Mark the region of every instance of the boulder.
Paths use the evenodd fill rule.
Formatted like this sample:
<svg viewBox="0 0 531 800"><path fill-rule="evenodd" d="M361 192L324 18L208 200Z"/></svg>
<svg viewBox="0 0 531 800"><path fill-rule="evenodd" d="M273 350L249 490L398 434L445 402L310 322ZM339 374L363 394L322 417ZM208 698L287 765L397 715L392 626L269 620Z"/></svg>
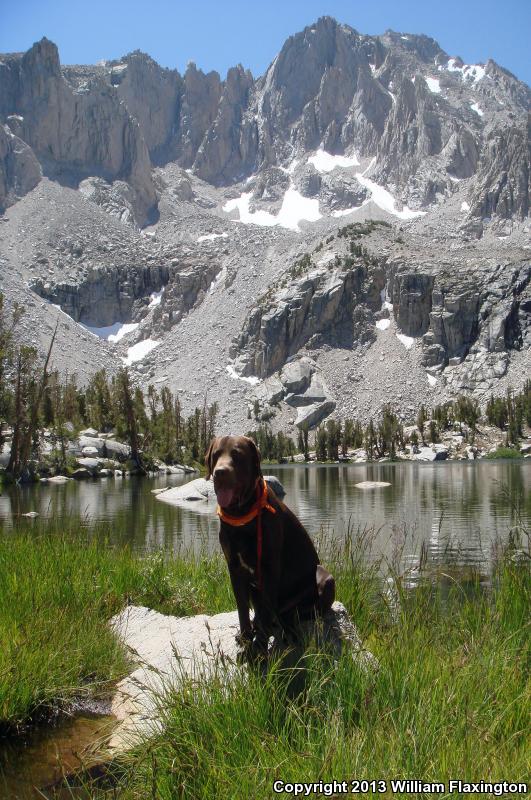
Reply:
<svg viewBox="0 0 531 800"><path fill-rule="evenodd" d="M260 401L271 404L276 404L282 400L286 393L286 389L278 376L271 376L256 386L255 393L256 398Z"/></svg>
<svg viewBox="0 0 531 800"><path fill-rule="evenodd" d="M273 475L264 475L264 479L273 490L277 497L282 500L285 496L286 492L283 485L277 477Z"/></svg>
<svg viewBox="0 0 531 800"><path fill-rule="evenodd" d="M87 428L87 429L80 431L80 440L81 440L81 437L93 438L97 438L98 436L98 431L93 428ZM80 441L80 446L82 446L81 441Z"/></svg>
<svg viewBox="0 0 531 800"><path fill-rule="evenodd" d="M72 476L75 480L85 480L93 477L93 473L86 468L81 467L73 471Z"/></svg>
<svg viewBox="0 0 531 800"><path fill-rule="evenodd" d="M99 459L91 457L84 457L82 458L78 458L77 462L81 467L93 472L97 470L99 466Z"/></svg>
<svg viewBox="0 0 531 800"><path fill-rule="evenodd" d="M208 616L176 617L163 615L146 607L130 606L114 617L109 624L120 640L130 651L135 662L142 664L118 684L112 702L112 712L120 721L113 733L109 746L115 753L131 747L136 737L153 734L161 731L160 710L160 698L168 686L177 689L187 679L207 681L222 670L226 673L227 682L239 671L247 668L238 664L239 648L235 638L239 630L237 611ZM364 648L359 635L344 606L336 601L331 610L317 626L311 623L305 623L305 635L315 638L321 647L331 651L337 658L345 648L362 670L372 670L378 667L377 659ZM277 643L272 645L278 653L281 647Z"/></svg>
<svg viewBox="0 0 531 800"><path fill-rule="evenodd" d="M98 454L101 454L103 449L104 444L104 440L102 438L89 436L83 434L79 436L78 445L82 452L87 448L91 448L95 449Z"/></svg>
<svg viewBox="0 0 531 800"><path fill-rule="evenodd" d="M188 482L183 485L167 489L156 493L156 499L161 501L203 514L208 514L212 513L215 507L216 501L213 482L211 479L198 478ZM276 476L264 476L265 479L279 498L282 499L286 493L283 486Z"/></svg>
<svg viewBox="0 0 531 800"><path fill-rule="evenodd" d="M443 445L434 445L431 447L420 447L418 452L413 457L414 460L423 461L435 461L446 460L448 457L448 449Z"/></svg>
<svg viewBox="0 0 531 800"><path fill-rule="evenodd" d="M304 392L300 393L293 393L286 396L285 402L294 407L307 406L322 402L328 399L328 390L321 376L314 373L311 378L310 384Z"/></svg>
<svg viewBox="0 0 531 800"><path fill-rule="evenodd" d="M299 408L295 423L297 427L301 428L306 425L311 429L315 427L336 408L335 400L326 400L323 402L317 403L307 406L303 406Z"/></svg>
<svg viewBox="0 0 531 800"><path fill-rule="evenodd" d="M287 363L282 370L280 374L280 380L288 393L298 393L303 392L308 388L313 371L311 363L306 359L298 359L298 360Z"/></svg>
<svg viewBox="0 0 531 800"><path fill-rule="evenodd" d="M110 458L115 458L118 460L125 460L129 457L130 453L130 446L115 440L108 440L104 442L108 454Z"/></svg>

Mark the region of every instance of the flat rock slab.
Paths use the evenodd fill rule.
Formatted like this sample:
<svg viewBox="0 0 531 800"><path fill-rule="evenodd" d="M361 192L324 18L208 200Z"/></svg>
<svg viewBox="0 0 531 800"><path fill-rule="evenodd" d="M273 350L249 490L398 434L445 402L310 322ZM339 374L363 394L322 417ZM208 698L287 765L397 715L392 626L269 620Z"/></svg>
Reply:
<svg viewBox="0 0 531 800"><path fill-rule="evenodd" d="M213 481L202 478L198 478L180 486L172 487L155 495L156 499L166 503L193 511L202 514L210 514L214 511L216 503L216 497L213 485Z"/></svg>
<svg viewBox="0 0 531 800"><path fill-rule="evenodd" d="M387 487L392 484L388 482L376 481L364 481L359 483L355 484L356 488L364 490L368 490Z"/></svg>
<svg viewBox="0 0 531 800"><path fill-rule="evenodd" d="M71 478L66 476L60 475L48 477L40 479L43 482L61 484L65 483L71 480Z"/></svg>
<svg viewBox="0 0 531 800"><path fill-rule="evenodd" d="M144 607L130 606L110 620L111 628L131 652L132 657L140 666L119 683L112 704L112 713L120 720L109 741L109 749L114 753L131 748L140 736L148 736L159 732L161 728L159 715L160 699L168 688L178 688L187 679L206 681L222 668L228 681L234 672L246 668L237 664L239 650L235 637L239 630L237 611L208 616L177 617L164 615ZM363 648L360 637L345 608L341 603L335 602L331 610L319 623L318 637L338 656L345 647L349 652L362 669L374 669L379 665L374 656ZM316 634L316 625L305 622L305 634Z"/></svg>
<svg viewBox="0 0 531 800"><path fill-rule="evenodd" d="M202 478L197 478L183 485L156 492L156 499L166 503L190 510L202 514L212 514L217 504L213 481ZM267 476L266 474L265 479L281 500L285 495L285 491L280 481L274 476Z"/></svg>

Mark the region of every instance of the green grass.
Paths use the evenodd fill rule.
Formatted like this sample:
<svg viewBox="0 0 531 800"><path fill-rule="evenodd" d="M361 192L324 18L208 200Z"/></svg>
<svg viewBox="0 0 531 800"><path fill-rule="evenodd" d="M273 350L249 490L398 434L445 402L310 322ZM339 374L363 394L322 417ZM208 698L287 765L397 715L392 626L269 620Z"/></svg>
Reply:
<svg viewBox="0 0 531 800"><path fill-rule="evenodd" d="M531 713L529 616L531 585L530 558L509 553L494 569L491 589L486 591L477 577L468 575L466 582L440 576L411 591L395 573L393 595L386 590L379 563L367 566L371 540L365 534L355 548L348 540L330 547L324 560L337 577L337 594L351 612L367 648L379 658L379 672L365 673L346 655L335 665L326 654L309 651L304 661L305 686L300 692L293 691L293 670L277 663L265 677L257 672L227 680L223 674L203 685L188 685L160 699L165 732L123 757L112 790L89 788L87 796L128 800L185 798L226 800L270 798L274 779L305 781L418 777L427 780L525 780L529 773ZM84 692L106 691L108 683L127 670L124 655L107 630L108 619L128 602L144 604L172 614L217 613L235 606L222 556L179 552L168 561L160 553L146 559L107 545L103 530L74 536L75 524L70 532L39 535L11 532L0 538L0 722L8 731Z"/></svg>
<svg viewBox="0 0 531 800"><path fill-rule="evenodd" d="M464 587L453 581L429 584L412 592L398 589L401 600L398 616L389 607L374 571L363 569L359 560L345 549L333 568L338 577L338 594L351 611L369 647L381 663L377 675L364 672L346 655L335 666L324 654L309 653L304 664L307 674L305 689L297 696L290 691L290 671L277 664L265 678L257 673L228 682L222 677L202 687L190 685L161 699L165 733L124 758L125 776L120 777L115 795L126 800L138 800L145 797L231 800L273 798L273 780L302 781L412 777L444 782L458 777L464 780L524 780L529 777L531 713L529 675L530 636L529 617L531 582L529 563L504 562L496 569L493 592L486 592L474 578Z"/></svg>
<svg viewBox="0 0 531 800"><path fill-rule="evenodd" d="M484 457L487 459L517 459L523 457L521 452L510 447L501 446L491 453L489 453Z"/></svg>
<svg viewBox="0 0 531 800"><path fill-rule="evenodd" d="M72 522L72 530L57 535L51 526L45 534L7 532L0 536L0 733L16 730L37 717L47 715L68 703L71 697L108 691L108 683L127 671L124 653L109 630L107 620L129 602L146 605L164 612L180 615L194 614L207 610L227 610L233 605L226 569L219 558L189 554L168 561L159 554L146 558L136 556L126 549L113 549L107 545L102 530L89 536Z"/></svg>

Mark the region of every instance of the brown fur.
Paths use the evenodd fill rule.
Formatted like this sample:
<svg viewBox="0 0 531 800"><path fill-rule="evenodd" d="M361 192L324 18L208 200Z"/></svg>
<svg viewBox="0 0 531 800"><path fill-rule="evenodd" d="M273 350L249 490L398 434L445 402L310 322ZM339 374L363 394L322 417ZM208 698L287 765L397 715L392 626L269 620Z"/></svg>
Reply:
<svg viewBox="0 0 531 800"><path fill-rule="evenodd" d="M289 635L295 631L297 622L325 613L333 604L335 593L334 578L319 563L318 556L310 536L295 515L268 486L268 502L277 510L274 514L265 509L262 513L263 547L261 567L263 587L260 592L256 584L257 548L256 532L257 525L256 519L238 528L220 520L220 541L227 563L238 610L241 638L246 643L254 642L260 649L266 649L269 636L280 628ZM256 485L262 475L259 452L253 440L242 436L226 436L213 439L206 455L207 474L213 477L216 494L229 503L222 509L232 516L244 516L252 507L256 499ZM249 611L251 603L255 612L252 626Z"/></svg>

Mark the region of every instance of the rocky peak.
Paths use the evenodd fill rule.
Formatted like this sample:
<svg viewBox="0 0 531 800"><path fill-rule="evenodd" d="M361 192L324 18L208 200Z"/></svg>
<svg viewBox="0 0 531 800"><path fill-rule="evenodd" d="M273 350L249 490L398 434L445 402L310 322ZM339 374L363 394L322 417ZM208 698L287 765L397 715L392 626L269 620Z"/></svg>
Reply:
<svg viewBox="0 0 531 800"><path fill-rule="evenodd" d="M34 43L32 47L22 56L21 63L22 72L30 79L34 80L45 76L58 78L61 73L59 54L57 46L44 36L39 42Z"/></svg>
<svg viewBox="0 0 531 800"><path fill-rule="evenodd" d="M379 37L386 48L394 50L398 49L412 54L425 63L434 63L438 64L448 60L448 56L445 52L433 38L425 35L399 33L388 29L383 36Z"/></svg>
<svg viewBox="0 0 531 800"><path fill-rule="evenodd" d="M179 113L183 80L177 71L162 68L150 57L138 50L124 57L122 64L112 69L112 82L116 85L119 96L125 103L131 115L137 118L153 164L163 163L172 157L172 138Z"/></svg>

